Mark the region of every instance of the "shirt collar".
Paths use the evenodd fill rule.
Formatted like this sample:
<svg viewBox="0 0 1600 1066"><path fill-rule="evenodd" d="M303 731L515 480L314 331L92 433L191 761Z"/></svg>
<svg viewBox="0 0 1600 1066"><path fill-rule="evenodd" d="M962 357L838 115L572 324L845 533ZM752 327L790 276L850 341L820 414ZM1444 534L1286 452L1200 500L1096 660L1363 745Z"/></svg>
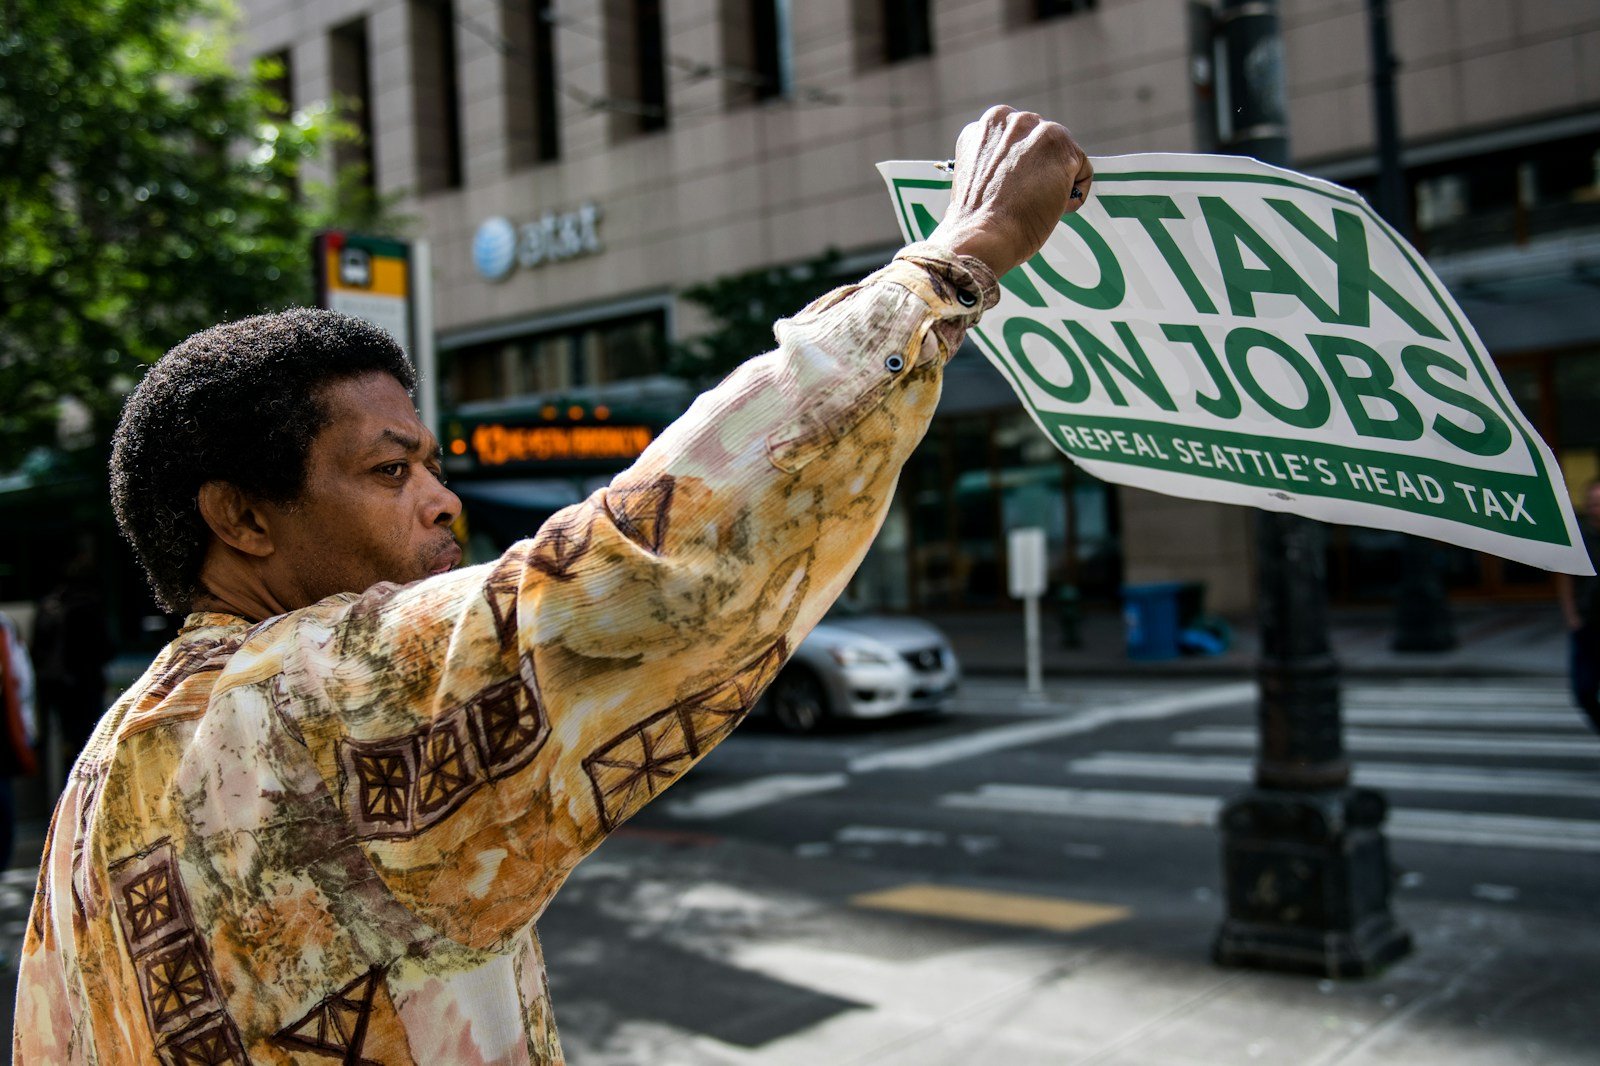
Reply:
<svg viewBox="0 0 1600 1066"><path fill-rule="evenodd" d="M186 617L179 631L180 636L202 629L211 628L232 629L246 627L250 624L247 619L231 613L221 612L193 612Z"/></svg>

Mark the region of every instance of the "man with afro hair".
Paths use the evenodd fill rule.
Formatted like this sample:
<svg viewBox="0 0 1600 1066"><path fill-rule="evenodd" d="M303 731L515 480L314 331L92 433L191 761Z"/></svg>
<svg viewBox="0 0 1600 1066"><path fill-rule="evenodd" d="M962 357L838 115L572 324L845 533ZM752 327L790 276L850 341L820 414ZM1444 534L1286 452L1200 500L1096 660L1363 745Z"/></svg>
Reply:
<svg viewBox="0 0 1600 1066"><path fill-rule="evenodd" d="M18 1063L559 1063L561 1059L534 923L578 860L728 734L849 580L881 524L902 465L929 425L945 365L969 325L999 297L995 278L1028 258L1089 191L1090 164L1062 126L999 106L962 131L951 207L930 241L903 249L889 266L777 325L778 350L744 364L655 440L630 469L493 562L463 569L450 529L460 505L440 476L438 443L414 411L406 357L381 329L327 311L297 310L218 325L180 343L150 370L129 400L115 438L112 496L118 519L164 609L188 614L180 634L104 717L74 768L54 816L20 965L14 1049Z"/></svg>

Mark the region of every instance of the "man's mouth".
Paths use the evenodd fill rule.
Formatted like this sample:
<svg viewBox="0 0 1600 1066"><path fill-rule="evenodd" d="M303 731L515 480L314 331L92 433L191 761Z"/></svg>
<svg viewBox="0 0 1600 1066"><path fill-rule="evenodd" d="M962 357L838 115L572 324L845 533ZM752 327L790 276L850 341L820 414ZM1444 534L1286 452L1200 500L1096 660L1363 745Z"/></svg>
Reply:
<svg viewBox="0 0 1600 1066"><path fill-rule="evenodd" d="M460 562L462 558L462 551L458 544L452 541L436 555L429 569L430 575L437 575L445 573L455 568Z"/></svg>

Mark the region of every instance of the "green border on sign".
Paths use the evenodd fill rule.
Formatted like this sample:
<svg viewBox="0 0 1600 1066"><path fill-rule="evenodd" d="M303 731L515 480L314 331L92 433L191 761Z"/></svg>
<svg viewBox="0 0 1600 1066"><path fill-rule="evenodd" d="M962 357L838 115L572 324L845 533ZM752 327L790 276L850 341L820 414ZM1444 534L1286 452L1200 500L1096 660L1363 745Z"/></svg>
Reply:
<svg viewBox="0 0 1600 1066"><path fill-rule="evenodd" d="M1122 173L1095 173L1095 184L1124 181L1174 181L1257 184L1290 187L1358 209L1382 232L1411 267L1446 318L1501 411L1518 432L1536 473L1529 475L1508 474L1418 457L1407 457L1408 462L1425 462L1464 472L1481 481L1486 478L1537 487L1545 494L1538 511L1549 514L1559 531L1555 536L1532 535L1488 525L1469 516L1439 514L1437 510L1412 506L1407 503L1378 503L1367 496L1358 500L1374 506L1436 516L1526 540L1571 546L1563 510L1550 485L1550 476L1542 452L1529 435L1519 411L1513 409L1497 383L1499 378L1486 370L1484 353L1474 344L1412 249L1358 195L1343 189L1304 182L1282 176L1186 171L1141 170ZM1085 460L1153 467L1169 473L1253 485L1251 480L1198 472L1188 473L1169 464L1141 462L1131 456L1094 453L1069 448L1059 438L1051 437L1057 447ZM903 192L908 189L949 190L953 182L948 179L890 178L904 231L915 239L924 239L915 226ZM979 326L972 331L1006 375L1020 398L1028 395L993 342ZM1209 434L1218 432L1151 420L1117 419L1128 429L1135 424L1166 435L1177 432ZM1297 493L1332 499L1349 498L1345 494L1319 491L1317 484L1295 489ZM1289 437L1259 438L1302 449L1316 444ZM1035 415L1056 424L1064 421L1063 416L1030 405ZM1103 416L1076 415L1072 417L1092 423ZM1340 446L1353 453L1360 453L1359 447ZM1384 455L1393 461L1393 453L1373 453Z"/></svg>

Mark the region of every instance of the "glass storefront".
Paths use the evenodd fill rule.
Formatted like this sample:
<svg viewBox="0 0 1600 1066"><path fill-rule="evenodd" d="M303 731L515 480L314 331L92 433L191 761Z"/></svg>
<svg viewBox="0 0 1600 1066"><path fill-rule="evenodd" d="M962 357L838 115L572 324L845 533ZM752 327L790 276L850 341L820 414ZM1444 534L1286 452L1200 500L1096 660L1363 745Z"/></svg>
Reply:
<svg viewBox="0 0 1600 1066"><path fill-rule="evenodd" d="M1014 409L938 418L907 465L884 528L848 592L853 601L881 609L913 611L991 607L1009 602L1006 585L1006 537L1012 528L1039 527L1046 531L1052 590L1073 584L1088 598L1115 598L1122 573L1115 490L1075 467L1049 443L1022 411Z"/></svg>

